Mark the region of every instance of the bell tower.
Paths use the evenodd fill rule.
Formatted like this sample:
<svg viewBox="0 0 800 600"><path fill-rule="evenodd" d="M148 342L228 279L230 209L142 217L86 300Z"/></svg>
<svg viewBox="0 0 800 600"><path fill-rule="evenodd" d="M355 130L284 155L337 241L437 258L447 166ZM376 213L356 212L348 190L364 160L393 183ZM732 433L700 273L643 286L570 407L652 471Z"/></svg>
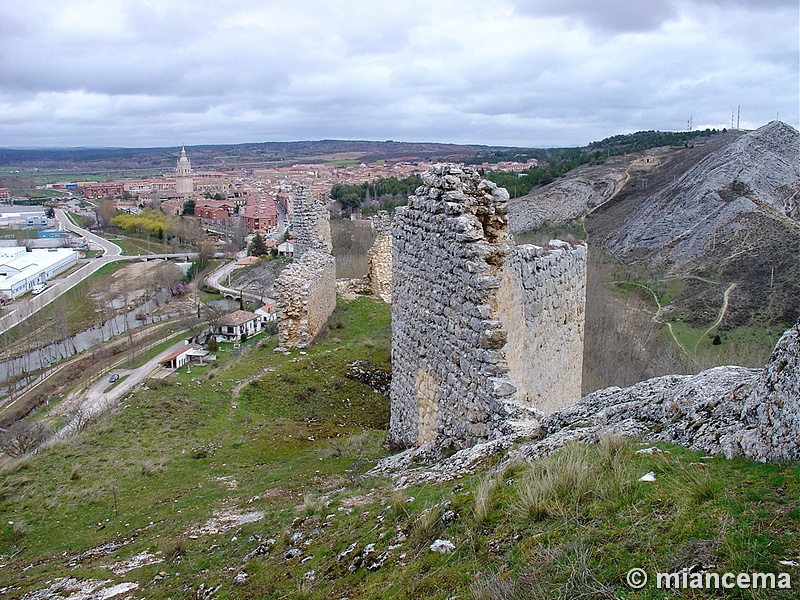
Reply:
<svg viewBox="0 0 800 600"><path fill-rule="evenodd" d="M179 159L178 158L176 169L176 193L181 196L191 195L194 191L193 181L191 173L191 164L190 160L186 155L185 147L182 147Z"/></svg>

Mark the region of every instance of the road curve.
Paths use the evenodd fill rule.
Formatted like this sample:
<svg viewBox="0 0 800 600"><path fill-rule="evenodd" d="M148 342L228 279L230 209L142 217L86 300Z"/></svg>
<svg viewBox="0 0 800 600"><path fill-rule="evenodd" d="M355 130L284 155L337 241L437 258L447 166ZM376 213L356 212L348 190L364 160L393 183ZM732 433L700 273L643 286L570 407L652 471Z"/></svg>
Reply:
<svg viewBox="0 0 800 600"><path fill-rule="evenodd" d="M75 233L101 248L104 253L104 257L120 256L123 252L121 247L106 239L76 225L71 222L63 209L54 209L55 215L58 222L62 228Z"/></svg>

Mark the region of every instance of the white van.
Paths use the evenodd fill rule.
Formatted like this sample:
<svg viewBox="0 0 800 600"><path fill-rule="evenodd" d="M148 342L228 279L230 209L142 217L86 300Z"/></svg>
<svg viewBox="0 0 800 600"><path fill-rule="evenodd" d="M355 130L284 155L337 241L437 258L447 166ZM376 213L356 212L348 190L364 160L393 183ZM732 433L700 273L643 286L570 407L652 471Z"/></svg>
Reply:
<svg viewBox="0 0 800 600"><path fill-rule="evenodd" d="M34 286L31 290L32 294L36 295L42 292L46 289L47 285L46 283L41 283L43 284L38 284Z"/></svg>

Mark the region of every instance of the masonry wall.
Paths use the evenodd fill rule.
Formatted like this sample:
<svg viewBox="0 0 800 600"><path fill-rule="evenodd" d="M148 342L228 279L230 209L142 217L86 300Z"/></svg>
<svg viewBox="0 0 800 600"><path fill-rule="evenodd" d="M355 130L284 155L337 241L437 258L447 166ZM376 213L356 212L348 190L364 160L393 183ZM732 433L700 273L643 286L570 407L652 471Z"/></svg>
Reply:
<svg viewBox="0 0 800 600"><path fill-rule="evenodd" d="M376 238L368 253L368 271L365 279L365 283L371 294L387 303L391 303L392 277L392 244L391 221L386 211L381 211L371 220L376 233Z"/></svg>
<svg viewBox="0 0 800 600"><path fill-rule="evenodd" d="M311 249L282 270L275 283L277 300L279 346L283 348L303 348L309 346L325 324L336 306L336 293L335 260L333 256Z"/></svg>
<svg viewBox="0 0 800 600"><path fill-rule="evenodd" d="M581 276L585 282L585 250L557 245L547 250L527 246L509 247L506 222L507 193L469 168L438 164L423 175L423 184L405 207L396 209L393 227L392 278L392 367L390 443L399 448L434 442L440 449L464 447L503 434L513 407L526 407L536 414L579 399L581 363L573 368L582 338L583 309ZM560 287L570 281L573 287L561 297ZM560 271L564 277L550 278Z"/></svg>
<svg viewBox="0 0 800 600"><path fill-rule="evenodd" d="M505 352L509 373L517 388L516 399L532 407L546 415L575 403L581 398L586 280L586 245L573 247L565 242L554 240L544 247L530 245L510 246L497 298L497 315L508 335Z"/></svg>
<svg viewBox="0 0 800 600"><path fill-rule="evenodd" d="M295 239L294 248L294 258L300 258L306 252L312 250L330 254L332 250L332 244L330 226L330 215L324 205L323 197L309 195L307 187L298 183L293 189L293 200L292 233Z"/></svg>

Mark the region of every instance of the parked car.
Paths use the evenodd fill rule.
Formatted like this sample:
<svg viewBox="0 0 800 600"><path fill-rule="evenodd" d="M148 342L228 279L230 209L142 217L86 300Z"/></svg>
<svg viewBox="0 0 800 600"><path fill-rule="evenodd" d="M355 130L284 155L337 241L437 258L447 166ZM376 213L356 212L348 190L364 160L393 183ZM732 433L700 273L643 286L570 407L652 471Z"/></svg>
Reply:
<svg viewBox="0 0 800 600"><path fill-rule="evenodd" d="M115 373L109 377L109 383L113 383L119 380L119 374Z"/></svg>

